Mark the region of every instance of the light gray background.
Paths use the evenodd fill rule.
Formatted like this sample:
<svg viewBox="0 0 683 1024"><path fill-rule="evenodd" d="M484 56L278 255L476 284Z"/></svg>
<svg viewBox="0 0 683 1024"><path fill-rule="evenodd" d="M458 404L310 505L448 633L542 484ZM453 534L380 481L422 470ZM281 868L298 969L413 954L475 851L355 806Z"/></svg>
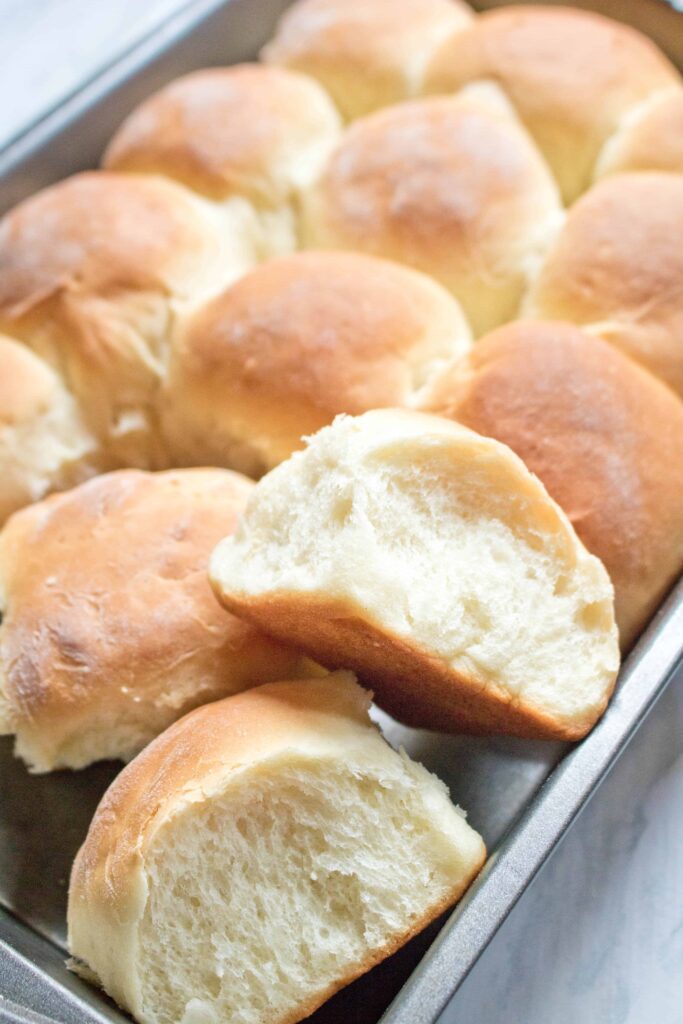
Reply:
<svg viewBox="0 0 683 1024"><path fill-rule="evenodd" d="M518 905L443 1016L441 1024L635 1024L683 1024L683 679L673 684L562 846ZM183 0L0 0L0 146L170 13L183 5Z"/></svg>

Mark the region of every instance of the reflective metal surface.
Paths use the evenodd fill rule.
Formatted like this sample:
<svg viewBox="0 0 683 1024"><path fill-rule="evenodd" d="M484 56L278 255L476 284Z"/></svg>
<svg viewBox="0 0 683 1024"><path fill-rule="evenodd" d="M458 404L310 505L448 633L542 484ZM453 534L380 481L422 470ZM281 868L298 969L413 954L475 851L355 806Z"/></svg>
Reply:
<svg viewBox="0 0 683 1024"><path fill-rule="evenodd" d="M484 835L491 855L486 869L447 922L437 922L404 949L338 995L312 1018L317 1024L433 1024L497 929L630 739L683 659L683 586L663 607L622 670L618 691L603 720L583 743L572 749L557 744L501 739L451 738L406 729L378 714L389 737L445 780L455 801L467 808L471 823ZM69 973L64 966L66 892L70 865L100 796L120 765L99 765L82 772L33 777L12 757L10 740L0 740L0 1020L21 1024L44 1024L45 1020L69 1024L97 1024L125 1020L108 999ZM46 184L95 163L120 119L141 99L173 76L195 68L252 58L271 32L287 0L196 0L0 154L0 211ZM582 4L629 21L648 32L683 66L683 19L660 0L617 0Z"/></svg>

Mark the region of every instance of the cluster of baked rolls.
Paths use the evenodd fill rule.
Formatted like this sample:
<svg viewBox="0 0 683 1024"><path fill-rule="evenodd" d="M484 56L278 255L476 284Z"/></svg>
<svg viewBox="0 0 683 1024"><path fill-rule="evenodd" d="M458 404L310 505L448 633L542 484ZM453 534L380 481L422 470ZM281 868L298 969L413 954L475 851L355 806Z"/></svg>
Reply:
<svg viewBox="0 0 683 1024"><path fill-rule="evenodd" d="M20 203L0 223L0 519L0 731L16 735L16 752L34 771L82 767L101 758L133 759L106 794L73 870L69 937L77 965L145 1024L283 1024L301 1019L337 989L387 954L459 897L484 860L483 845L433 777L385 744L366 715L370 697L406 725L442 730L578 740L596 723L612 694L619 663L683 567L683 85L677 71L649 40L625 25L570 8L504 7L477 16L460 0L297 0L257 63L198 71L168 84L131 113L107 147L101 170L76 175Z"/></svg>

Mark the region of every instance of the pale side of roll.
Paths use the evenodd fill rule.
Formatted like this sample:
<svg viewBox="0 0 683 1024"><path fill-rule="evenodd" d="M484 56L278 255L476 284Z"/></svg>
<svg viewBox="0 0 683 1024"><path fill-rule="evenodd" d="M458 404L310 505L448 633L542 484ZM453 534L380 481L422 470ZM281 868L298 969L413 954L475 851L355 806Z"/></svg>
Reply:
<svg viewBox="0 0 683 1024"><path fill-rule="evenodd" d="M563 512L510 448L442 418L396 409L340 418L314 436L308 447L271 472L256 486L234 536L221 542L211 558L210 575L218 596L229 610L303 649L326 667L349 666L374 690L378 704L406 724L448 731L468 731L577 739L586 733L604 711L615 681L619 660L612 587L602 563L587 553Z"/></svg>
<svg viewBox="0 0 683 1024"><path fill-rule="evenodd" d="M298 195L315 180L340 131L339 117L329 97L312 78L286 69L246 63L229 67L204 69L174 80L136 107L117 131L104 156L103 165L112 170L158 174L172 178L221 207L225 213L232 212L237 220L253 220L260 259L297 248L297 217Z"/></svg>
<svg viewBox="0 0 683 1024"><path fill-rule="evenodd" d="M441 43L473 20L473 10L462 0L401 0L400 5L394 0L297 0L287 10L279 22L275 37L263 48L262 57L268 63L297 69L315 78L327 89L345 118L351 120L381 107L416 96L421 90L424 71L430 59Z"/></svg>
<svg viewBox="0 0 683 1024"><path fill-rule="evenodd" d="M161 467L168 461L159 441L154 404L167 353L170 332L176 315L206 300L256 263L257 254L251 226L239 224L175 183L157 176L92 172L76 175L40 192L16 206L0 222L0 329L24 342L55 366L76 398L89 426L116 464Z"/></svg>
<svg viewBox="0 0 683 1024"><path fill-rule="evenodd" d="M315 249L346 248L397 260L433 276L459 300L476 336L515 316L526 289L563 219L558 191L543 159L501 94L494 88L480 87L454 97L433 98L401 103L356 121L344 135L317 184L305 198L302 227L304 247Z"/></svg>
<svg viewBox="0 0 683 1024"><path fill-rule="evenodd" d="M426 72L426 92L451 93L473 82L492 81L503 89L546 159L560 185L565 202L571 203L591 182L594 167L603 146L631 110L661 90L680 83L680 75L651 40L626 24L568 6L512 5L482 13L461 32L455 33L439 48Z"/></svg>
<svg viewBox="0 0 683 1024"><path fill-rule="evenodd" d="M274 683L196 710L171 727L120 774L102 800L72 871L69 899L69 944L77 969L94 979L142 1024L293 1024L310 1014L330 995L399 947L458 898L484 862L485 844L450 801L445 786L419 765L392 750L368 718L369 697L346 672L322 680Z"/></svg>
<svg viewBox="0 0 683 1024"><path fill-rule="evenodd" d="M129 469L105 475L14 514L0 534L0 732L16 735L16 753L37 773L63 767L80 768L98 759L129 759L157 734L191 708L266 681L318 671L295 652L222 611L206 579L209 554L222 535L233 528L254 484L226 470L196 469L152 474Z"/></svg>
<svg viewBox="0 0 683 1024"><path fill-rule="evenodd" d="M102 462L97 443L84 424L72 395L50 367L21 343L0 334L0 525L19 508L44 497L46 493L74 485L101 469Z"/></svg>
<svg viewBox="0 0 683 1024"><path fill-rule="evenodd" d="M595 175L596 180L611 174L647 170L683 173L683 88L675 86L654 94L624 117L619 128L604 146L596 166Z"/></svg>
<svg viewBox="0 0 683 1024"><path fill-rule="evenodd" d="M161 394L162 423L169 450L183 463L226 465L257 477L303 446L303 437L332 421L337 413L357 414L376 407L409 405L416 401L429 379L455 357L470 348L470 330L456 301L433 280L406 267L359 253L302 253L267 262L241 279L179 327L172 345L167 375Z"/></svg>
<svg viewBox="0 0 683 1024"><path fill-rule="evenodd" d="M479 341L471 353L435 377L423 395L422 408L455 420L484 435L496 438L516 452L567 514L584 544L606 566L615 589L615 610L622 648L629 648L683 568L683 402L658 379L610 345L564 322L521 321L502 327Z"/></svg>

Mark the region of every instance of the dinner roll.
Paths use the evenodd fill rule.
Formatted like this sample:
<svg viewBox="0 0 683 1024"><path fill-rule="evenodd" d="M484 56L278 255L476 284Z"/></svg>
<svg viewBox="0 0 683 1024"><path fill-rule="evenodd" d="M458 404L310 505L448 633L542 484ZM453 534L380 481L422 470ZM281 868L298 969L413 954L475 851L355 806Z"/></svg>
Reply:
<svg viewBox="0 0 683 1024"><path fill-rule="evenodd" d="M618 175L601 182L587 193L570 211L565 227L547 257L527 303L527 313L537 318L560 319L584 325L590 332L617 346L665 381L683 396L683 190L683 176L655 172Z"/></svg>
<svg viewBox="0 0 683 1024"><path fill-rule="evenodd" d="M452 357L469 349L469 329L455 300L430 278L397 264L356 253L302 253L272 261L254 270L193 316L174 342L163 399L165 431L171 451L184 462L225 464L257 477L301 447L303 435L313 433L341 412L359 413L378 406L411 404L428 378Z"/></svg>
<svg viewBox="0 0 683 1024"><path fill-rule="evenodd" d="M170 723L192 707L258 683L302 672L302 660L252 627L225 614L212 595L206 576L209 553L222 535L233 530L252 486L249 481L227 471L206 469L150 474L131 469L107 474L16 513L0 534L0 599L3 617L0 629L0 732L16 734L16 753L36 772L63 767L79 768L99 759L129 758Z"/></svg>
<svg viewBox="0 0 683 1024"><path fill-rule="evenodd" d="M564 514L510 448L444 419L401 410L379 410L356 418L344 417L317 433L307 448L271 472L255 488L234 536L221 542L211 558L210 574L218 596L230 611L299 646L329 668L348 664L374 689L378 704L405 724L447 731L499 732L531 737L577 739L586 733L604 710L615 680L619 660L611 584L600 561L585 551Z"/></svg>
<svg viewBox="0 0 683 1024"><path fill-rule="evenodd" d="M248 216L250 207L257 211L262 220L259 244L263 255L296 247L294 207L300 189L313 181L339 134L339 118L327 94L309 77L282 69L247 64L202 70L177 79L143 102L125 121L106 150L104 165L113 170L165 174L212 200L238 207Z"/></svg>
<svg viewBox="0 0 683 1024"><path fill-rule="evenodd" d="M620 129L608 140L597 163L596 178L627 171L654 170L683 173L683 88L675 87L658 93L635 109L625 118Z"/></svg>
<svg viewBox="0 0 683 1024"><path fill-rule="evenodd" d="M72 397L49 366L20 343L0 334L0 524L14 511L42 497L49 491L70 486L95 472L99 466L97 445L83 423Z"/></svg>
<svg viewBox="0 0 683 1024"><path fill-rule="evenodd" d="M317 187L307 197L303 238L307 248L343 248L369 252L409 264L435 277L458 298L477 335L514 316L528 279L559 223L560 209L556 188L539 154L503 101L491 89L457 97L429 99L400 104L355 122L335 151Z"/></svg>
<svg viewBox="0 0 683 1024"><path fill-rule="evenodd" d="M213 294L254 262L246 237L240 239L228 220L221 220L189 192L162 178L94 172L76 175L23 201L0 222L0 328L28 343L62 372L80 403L91 427L119 464L158 465L165 462L156 434L153 401L163 369L170 330L178 311Z"/></svg>
<svg viewBox="0 0 683 1024"><path fill-rule="evenodd" d="M481 14L470 26L446 40L436 53L426 73L426 91L439 93L455 91L470 82L492 80L503 88L550 165L568 203L589 185L599 150L630 109L659 90L681 80L676 70L648 38L626 25L590 12L567 7L532 6L510 6Z"/></svg>
<svg viewBox="0 0 683 1024"><path fill-rule="evenodd" d="M614 348L570 325L556 322L520 322L502 327L479 342L468 358L458 361L436 378L424 399L424 407L507 444L539 478L570 519L583 543L606 565L615 589L615 608L622 646L628 648L683 568L683 403L663 384Z"/></svg>
<svg viewBox="0 0 683 1024"><path fill-rule="evenodd" d="M485 844L450 801L445 786L420 765L391 749L368 718L369 698L346 672L325 679L274 683L193 711L158 738L118 776L102 800L72 870L69 898L69 943L76 969L95 980L142 1024L295 1024L355 977L389 955L457 899L484 862Z"/></svg>
<svg viewBox="0 0 683 1024"><path fill-rule="evenodd" d="M297 0L283 15L274 38L261 52L267 62L295 68L314 77L327 89L345 118L352 119L382 107L419 94L426 64L441 42L473 19L473 13L467 4L458 0L402 0L398 6L394 0Z"/></svg>

